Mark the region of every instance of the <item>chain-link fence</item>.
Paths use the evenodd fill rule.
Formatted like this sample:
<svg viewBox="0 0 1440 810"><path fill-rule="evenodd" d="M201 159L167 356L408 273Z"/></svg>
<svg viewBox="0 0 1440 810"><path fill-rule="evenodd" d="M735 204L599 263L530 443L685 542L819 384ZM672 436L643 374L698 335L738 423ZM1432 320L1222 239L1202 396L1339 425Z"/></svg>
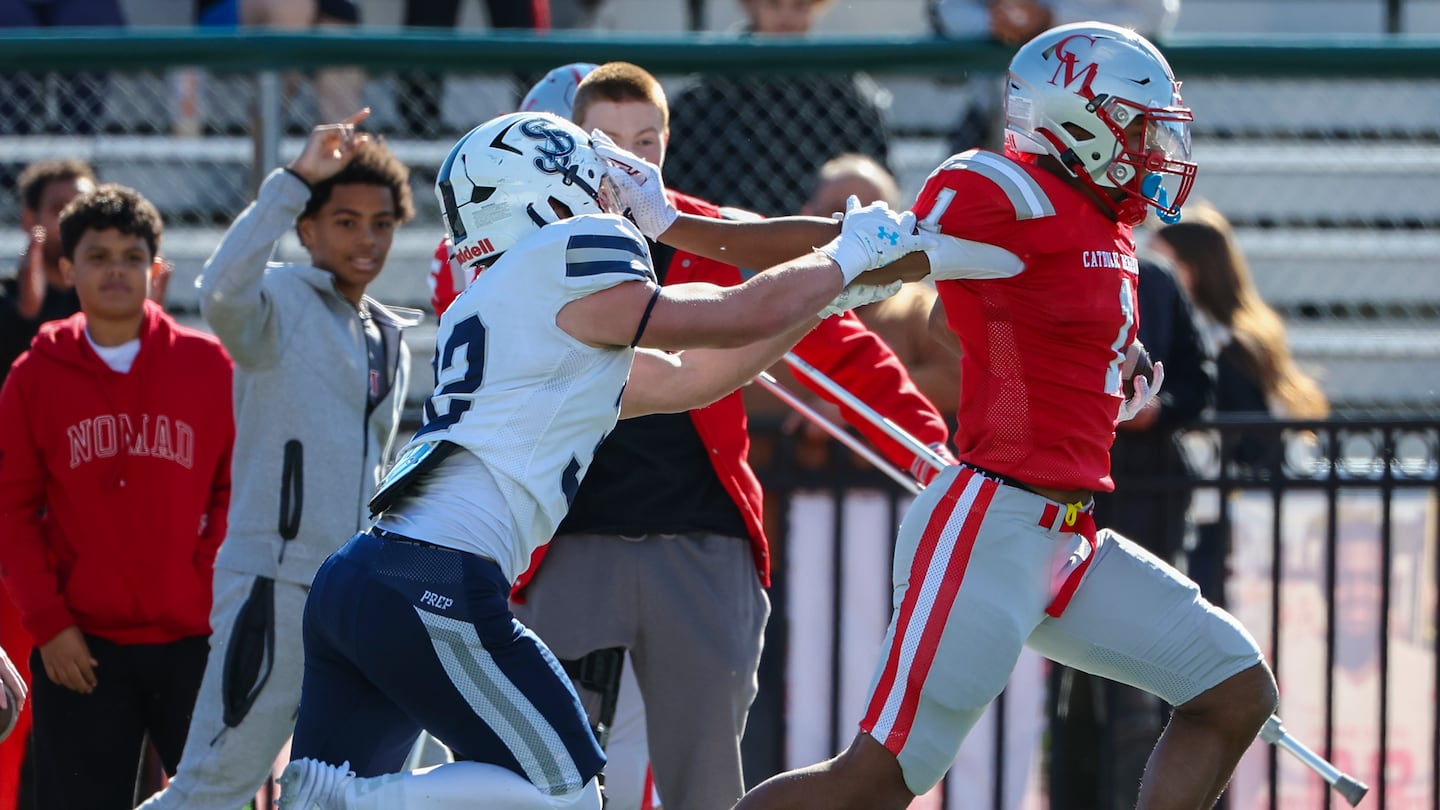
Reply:
<svg viewBox="0 0 1440 810"><path fill-rule="evenodd" d="M1195 152L1201 167L1195 193L1217 205L1235 224L1261 294L1287 318L1292 345L1303 366L1316 373L1340 410L1407 410L1440 404L1440 239L1430 230L1440 219L1440 202L1431 191L1440 167L1440 69L1421 70L1404 79L1360 77L1396 70L1386 54L1350 56L1340 69L1321 50L1293 51L1300 63L1316 65L1313 76L1257 58L1239 70L1178 47L1171 52L1183 77L1187 60L1202 64L1185 82L1185 97L1196 111ZM378 293L400 304L425 304L425 270L441 228L431 187L436 169L457 136L492 115L511 110L542 68L511 40L505 49L477 38L470 46L484 59L419 62L416 70L395 70L405 53L342 69L313 54L294 61L304 72L215 72L186 66L171 56L127 52L118 69L71 73L4 71L0 78L0 171L9 178L34 159L71 155L92 161L102 179L135 186L158 204L170 228L165 247L181 275L170 304L179 311L194 310L190 280L230 219L248 202L260 172L297 153L306 131L326 113L363 102L374 110L366 129L382 134L412 170L420 217L400 234ZM931 169L957 148L998 143L999 55L958 45L940 52L932 42L824 55L808 73L802 60L791 58L780 72L757 72L780 57L753 63L734 56L735 44L706 46L697 40L651 67L665 84L672 106L672 137L666 169L672 186L718 202L771 214L797 211L811 190L815 168L837 153L857 150L883 159L899 180L902 203L911 199ZM591 47L554 60L636 58L623 47ZM0 235L0 246L19 252L23 236L17 228ZM0 216L18 221L17 200L2 195ZM286 67L280 52L256 67ZM336 53L386 53L384 49L352 47ZM889 54L918 54L901 68Z"/></svg>

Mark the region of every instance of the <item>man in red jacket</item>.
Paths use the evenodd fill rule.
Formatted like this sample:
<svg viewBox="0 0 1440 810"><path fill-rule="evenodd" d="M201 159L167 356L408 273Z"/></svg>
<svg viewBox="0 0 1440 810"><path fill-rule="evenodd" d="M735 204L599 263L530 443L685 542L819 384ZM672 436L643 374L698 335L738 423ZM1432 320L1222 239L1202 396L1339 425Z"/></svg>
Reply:
<svg viewBox="0 0 1440 810"><path fill-rule="evenodd" d="M233 435L230 358L215 338L180 326L146 297L163 224L151 203L129 188L106 184L69 203L60 218L61 268L78 293L81 313L43 326L0 390L0 576L38 648L32 656L33 741L37 799L42 807L128 810L133 805L138 765L147 736L172 774L178 762L207 657L213 562L226 526Z"/></svg>
<svg viewBox="0 0 1440 810"><path fill-rule="evenodd" d="M626 647L646 708L650 757L659 794L667 807L728 808L744 792L740 745L750 704L757 692L757 672L767 616L770 557L762 522L763 492L748 462L747 418L738 391L708 407L686 413L647 416L622 422L602 443L562 525L528 586L518 581L516 613L563 659L578 659L601 648ZM924 442L943 445L947 430L941 414L918 391L893 353L852 314L826 319L794 351ZM662 87L651 74L630 63L609 63L588 74L577 89L572 117L584 130L601 129L620 145L657 164L663 161L668 107ZM651 243L654 265L662 285L699 281L730 287L743 281L738 267ZM846 414L894 463L910 468L915 457L862 419ZM720 218L716 205L676 193L671 198L681 211Z"/></svg>

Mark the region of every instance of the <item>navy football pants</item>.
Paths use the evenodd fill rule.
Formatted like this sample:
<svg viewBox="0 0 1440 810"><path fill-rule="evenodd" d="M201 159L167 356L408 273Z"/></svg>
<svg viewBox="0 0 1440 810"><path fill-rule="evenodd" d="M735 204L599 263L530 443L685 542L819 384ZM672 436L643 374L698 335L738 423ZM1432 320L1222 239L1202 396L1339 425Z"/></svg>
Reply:
<svg viewBox="0 0 1440 810"><path fill-rule="evenodd" d="M603 768L604 760L571 683L550 651L512 615L508 603L509 585L498 566L485 558L376 531L358 534L326 561L314 580L304 614L305 676L291 757L313 757L336 765L347 761L359 777L398 772L422 728L448 746L458 758L501 765L525 777L547 794L558 795L578 790Z"/></svg>

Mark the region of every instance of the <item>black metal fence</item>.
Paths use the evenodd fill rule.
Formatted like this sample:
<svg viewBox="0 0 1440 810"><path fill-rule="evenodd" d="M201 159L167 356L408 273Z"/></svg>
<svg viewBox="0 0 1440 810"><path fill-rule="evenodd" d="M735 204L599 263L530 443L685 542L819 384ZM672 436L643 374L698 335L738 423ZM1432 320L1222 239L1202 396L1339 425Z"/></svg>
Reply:
<svg viewBox="0 0 1440 810"><path fill-rule="evenodd" d="M1434 699L1440 679L1435 659L1440 563L1436 542L1440 488L1440 418L1300 422L1236 419L1201 424L1178 435L1190 464L1117 479L1118 506L1152 500L1187 513L1189 530L1180 563L1193 565L1197 577L1258 639L1281 683L1281 715L1294 736L1372 788L1365 807L1440 807L1440 719ZM796 440L762 417L753 424L754 461L766 487L776 572L761 689L747 735L747 770L752 779L834 754L852 737L890 609L890 568L893 534L910 496L833 444L821 457L801 452ZM945 809L1048 807L1044 662L1026 657L1006 692L969 739L946 783L928 801ZM1314 808L1336 806L1317 775L1271 746L1257 742L1243 760L1227 799L1231 809Z"/></svg>

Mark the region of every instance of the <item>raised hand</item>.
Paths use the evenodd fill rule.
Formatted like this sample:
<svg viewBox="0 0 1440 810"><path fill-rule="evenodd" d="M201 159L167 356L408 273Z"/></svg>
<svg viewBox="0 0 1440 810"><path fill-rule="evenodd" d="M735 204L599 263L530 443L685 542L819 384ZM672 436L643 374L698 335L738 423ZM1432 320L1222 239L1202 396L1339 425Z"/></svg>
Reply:
<svg viewBox="0 0 1440 810"><path fill-rule="evenodd" d="M318 125L313 129L301 154L289 164L289 169L312 185L324 181L341 171L354 157L360 146L370 140L370 135L356 131L355 127L369 117L371 111L367 106L339 123Z"/></svg>
<svg viewBox="0 0 1440 810"><path fill-rule="evenodd" d="M18 306L18 314L28 320L36 318L43 304L47 286L45 270L44 245L47 239L46 229L41 225L36 225L30 231L28 245L18 278L19 301Z"/></svg>
<svg viewBox="0 0 1440 810"><path fill-rule="evenodd" d="M172 262L158 255L153 258L149 282L147 298L164 307L169 282L173 274L174 266Z"/></svg>
<svg viewBox="0 0 1440 810"><path fill-rule="evenodd" d="M936 243L935 235L917 230L915 214L909 211L902 213L895 212L882 202L861 206L857 197L852 195L848 198L840 235L817 250L831 258L840 267L847 285L864 272L887 265L907 254L932 247Z"/></svg>
<svg viewBox="0 0 1440 810"><path fill-rule="evenodd" d="M611 168L606 177L609 192L614 198L606 207L613 213L628 215L646 237L655 239L672 225L678 216L678 212L667 196L660 168L618 146L599 129L591 132L592 147L599 156L607 161Z"/></svg>

